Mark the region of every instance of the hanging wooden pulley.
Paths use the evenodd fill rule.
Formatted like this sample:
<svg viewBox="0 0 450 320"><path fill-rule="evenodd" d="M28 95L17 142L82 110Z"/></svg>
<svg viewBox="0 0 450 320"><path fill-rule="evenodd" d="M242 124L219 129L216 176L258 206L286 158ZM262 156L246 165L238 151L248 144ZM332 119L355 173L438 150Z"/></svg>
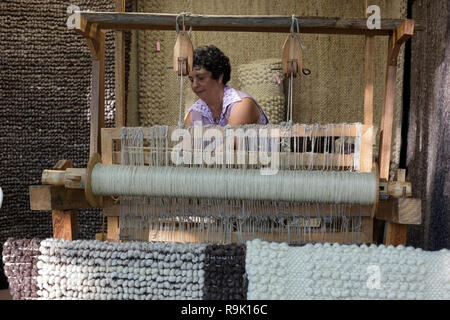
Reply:
<svg viewBox="0 0 450 320"><path fill-rule="evenodd" d="M176 42L174 47L173 62L173 69L178 73L176 74L186 76L192 71L193 61L193 46L187 32L178 32Z"/></svg>

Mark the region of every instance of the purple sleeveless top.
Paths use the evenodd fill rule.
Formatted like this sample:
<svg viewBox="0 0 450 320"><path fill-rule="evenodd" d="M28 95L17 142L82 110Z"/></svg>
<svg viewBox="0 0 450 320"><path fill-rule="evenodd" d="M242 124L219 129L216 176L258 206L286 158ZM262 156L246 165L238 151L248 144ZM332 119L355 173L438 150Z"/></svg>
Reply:
<svg viewBox="0 0 450 320"><path fill-rule="evenodd" d="M222 112L220 116L219 125L222 126L227 126L229 118L234 106L244 98L249 98L253 100L259 108L260 112L260 116L258 124L268 124L268 119L262 109L257 102L253 97L246 93L232 88L228 86L225 86L224 89ZM215 123L211 112L208 106L202 99L198 99L188 110L188 115L191 111L191 118L192 124L197 121L202 121L202 125L215 125Z"/></svg>

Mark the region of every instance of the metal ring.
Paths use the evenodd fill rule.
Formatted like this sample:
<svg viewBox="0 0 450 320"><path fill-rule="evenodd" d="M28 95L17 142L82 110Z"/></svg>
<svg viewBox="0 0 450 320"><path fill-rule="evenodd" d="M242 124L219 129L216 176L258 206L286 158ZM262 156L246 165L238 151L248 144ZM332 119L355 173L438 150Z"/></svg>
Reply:
<svg viewBox="0 0 450 320"><path fill-rule="evenodd" d="M310 75L311 74L311 70L306 68L302 68L302 73L305 75Z"/></svg>

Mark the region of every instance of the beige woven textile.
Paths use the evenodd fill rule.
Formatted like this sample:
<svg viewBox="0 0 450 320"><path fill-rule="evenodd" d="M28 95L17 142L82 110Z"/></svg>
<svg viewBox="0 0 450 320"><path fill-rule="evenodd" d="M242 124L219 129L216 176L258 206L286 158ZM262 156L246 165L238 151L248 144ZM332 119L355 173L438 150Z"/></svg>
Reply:
<svg viewBox="0 0 450 320"><path fill-rule="evenodd" d="M296 79L294 86L293 109L293 121L300 123L320 123L363 122L364 51L365 41L363 36L302 34L302 39L308 49L303 52L303 65L312 71L311 75ZM138 105L140 125L145 126L165 124L176 124L178 120L179 90L179 79L172 70L166 68L172 66L172 56L176 33L174 24L174 31L137 31L137 60L139 73L138 86ZM267 0L243 1L235 0L216 0L206 1L196 0L150 1L138 0L137 9L141 12L151 12L174 13L189 12L197 14L264 15L291 15L351 18L360 18L365 16L365 0L306 0L302 1L288 0L279 1ZM194 47L211 44L218 46L231 60L232 69L230 85L240 90L238 75L239 66L266 59L281 59L283 44L287 34L272 33L222 32L197 31L192 30L192 40ZM374 124L379 127L384 88L385 73L386 69L387 37L376 37L374 110ZM394 169L399 160L401 121L401 99L403 72L403 49L400 54L397 78L396 105L394 121L392 166ZM406 0L381 0L376 3L380 7L381 19L405 18L406 13ZM197 99L190 89L189 81L185 78L184 87L184 106L185 110ZM156 50L157 40L161 45L161 51Z"/></svg>

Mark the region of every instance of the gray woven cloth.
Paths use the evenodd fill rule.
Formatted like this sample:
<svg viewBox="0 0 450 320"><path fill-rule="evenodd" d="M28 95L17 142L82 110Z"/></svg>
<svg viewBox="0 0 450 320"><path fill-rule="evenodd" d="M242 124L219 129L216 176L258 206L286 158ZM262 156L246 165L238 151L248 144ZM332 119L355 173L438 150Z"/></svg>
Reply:
<svg viewBox="0 0 450 320"><path fill-rule="evenodd" d="M123 243L88 240L68 241L53 239L47 239L41 242L40 248L41 254L37 263L39 274L37 278L39 299L127 300L195 300L202 299L204 278L203 262L205 258L204 250L207 245L157 242L129 242Z"/></svg>

